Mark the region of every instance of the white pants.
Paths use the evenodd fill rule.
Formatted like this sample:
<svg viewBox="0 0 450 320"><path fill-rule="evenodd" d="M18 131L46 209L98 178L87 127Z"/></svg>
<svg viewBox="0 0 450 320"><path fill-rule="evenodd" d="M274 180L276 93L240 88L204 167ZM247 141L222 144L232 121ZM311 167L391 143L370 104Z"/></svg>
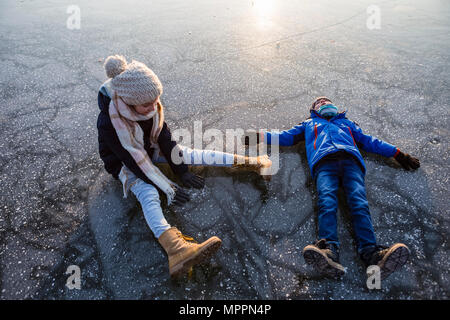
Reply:
<svg viewBox="0 0 450 320"><path fill-rule="evenodd" d="M132 192L140 203L147 223L156 238L159 238L165 231L171 227L166 220L161 209L159 194L156 187L143 181L133 174L127 167L123 166L119 175L119 179L124 183L126 175L131 192ZM192 149L190 148L179 146L183 153L184 163L195 165L226 166L232 166L234 158L234 154L225 153L217 151ZM161 156L153 161L156 163L162 163L168 161L163 157Z"/></svg>
<svg viewBox="0 0 450 320"><path fill-rule="evenodd" d="M212 166L218 166L231 167L234 162L234 155L229 153L211 150L207 150L193 149L183 146L179 146L179 148L182 152L183 163L189 165ZM154 163L166 163L167 161L164 156L160 156L153 159Z"/></svg>
<svg viewBox="0 0 450 320"><path fill-rule="evenodd" d="M162 209L160 204L160 200L158 191L154 185L149 184L138 178L131 173L135 177L136 181L131 185L130 190L134 194L141 205L144 215L146 221L151 230L156 238L159 238L165 231L171 227L166 220L163 214ZM130 174L128 178L132 178Z"/></svg>

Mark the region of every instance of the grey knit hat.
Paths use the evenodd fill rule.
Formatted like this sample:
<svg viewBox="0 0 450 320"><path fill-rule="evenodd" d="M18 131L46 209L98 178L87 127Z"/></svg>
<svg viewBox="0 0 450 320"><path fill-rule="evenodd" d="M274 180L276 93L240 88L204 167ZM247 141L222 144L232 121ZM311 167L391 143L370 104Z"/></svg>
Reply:
<svg viewBox="0 0 450 320"><path fill-rule="evenodd" d="M144 64L134 60L128 64L123 56L117 55L109 56L105 61L104 66L107 76L113 80L111 80L112 88L122 99L127 105L139 105L154 101L162 94L163 90L161 82L153 71Z"/></svg>

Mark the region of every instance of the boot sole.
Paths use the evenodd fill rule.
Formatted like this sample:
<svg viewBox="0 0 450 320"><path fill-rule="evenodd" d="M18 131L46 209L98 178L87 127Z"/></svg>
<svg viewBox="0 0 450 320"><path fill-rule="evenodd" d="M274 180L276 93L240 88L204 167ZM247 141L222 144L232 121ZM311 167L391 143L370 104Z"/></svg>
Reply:
<svg viewBox="0 0 450 320"><path fill-rule="evenodd" d="M219 238L214 236L208 240L206 240L210 243L205 244L205 246L194 255L188 259L173 266L172 270L171 277L177 278L186 273L195 265L199 264L204 262L213 256L217 251L220 247L222 242Z"/></svg>
<svg viewBox="0 0 450 320"><path fill-rule="evenodd" d="M345 268L340 264L335 262L322 253L319 249L313 246L306 246L303 251L303 255L306 263L313 266L313 268L322 274L329 277L336 278L343 276L345 273Z"/></svg>
<svg viewBox="0 0 450 320"><path fill-rule="evenodd" d="M386 279L389 275L401 268L409 259L410 252L407 246L402 244L397 244L392 247L386 254L384 257L378 264L380 268L381 276L380 274L381 280Z"/></svg>

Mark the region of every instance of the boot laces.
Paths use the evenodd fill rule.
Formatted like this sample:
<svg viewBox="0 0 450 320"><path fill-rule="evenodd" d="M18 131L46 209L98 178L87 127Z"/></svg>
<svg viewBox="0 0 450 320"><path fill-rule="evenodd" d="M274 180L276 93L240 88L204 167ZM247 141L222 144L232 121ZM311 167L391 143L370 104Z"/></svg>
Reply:
<svg viewBox="0 0 450 320"><path fill-rule="evenodd" d="M339 258L339 257L338 253L333 251L332 246L332 245L327 243L326 239L321 239L317 241L316 240L315 246L316 246L320 249L329 257L334 261L338 262Z"/></svg>
<svg viewBox="0 0 450 320"><path fill-rule="evenodd" d="M381 245L377 245L378 254L381 256L384 256L387 252L389 249L389 247L387 246Z"/></svg>
<svg viewBox="0 0 450 320"><path fill-rule="evenodd" d="M191 242L198 243L193 237L189 237L189 236L182 234L179 230L178 235L186 242L190 241Z"/></svg>
<svg viewBox="0 0 450 320"><path fill-rule="evenodd" d="M374 265L376 264L382 259L389 249L389 247L388 246L380 245L376 245L373 249L367 252L362 255L363 260L365 261L367 265Z"/></svg>
<svg viewBox="0 0 450 320"><path fill-rule="evenodd" d="M320 249L327 249L326 245L327 243L325 239L321 239L317 241L316 241L315 245Z"/></svg>

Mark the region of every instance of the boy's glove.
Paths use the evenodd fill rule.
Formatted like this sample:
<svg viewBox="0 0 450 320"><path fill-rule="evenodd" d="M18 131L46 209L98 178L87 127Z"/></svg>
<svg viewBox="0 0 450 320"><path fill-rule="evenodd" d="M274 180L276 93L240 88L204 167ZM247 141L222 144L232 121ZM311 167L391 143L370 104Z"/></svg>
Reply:
<svg viewBox="0 0 450 320"><path fill-rule="evenodd" d="M176 188L175 191L175 196L172 202L172 204L178 206L182 206L182 205L190 200L189 195L184 189L180 188Z"/></svg>
<svg viewBox="0 0 450 320"><path fill-rule="evenodd" d="M254 130L246 130L243 136L242 140L242 144L248 146L252 145L252 146L260 143L260 133Z"/></svg>
<svg viewBox="0 0 450 320"><path fill-rule="evenodd" d="M405 170L413 169L414 170L420 167L420 163L418 159L411 156L400 151L394 158L402 165Z"/></svg>
<svg viewBox="0 0 450 320"><path fill-rule="evenodd" d="M199 189L203 188L205 184L204 178L198 175L196 175L188 171L182 175L181 180L184 186L187 187L193 187Z"/></svg>

